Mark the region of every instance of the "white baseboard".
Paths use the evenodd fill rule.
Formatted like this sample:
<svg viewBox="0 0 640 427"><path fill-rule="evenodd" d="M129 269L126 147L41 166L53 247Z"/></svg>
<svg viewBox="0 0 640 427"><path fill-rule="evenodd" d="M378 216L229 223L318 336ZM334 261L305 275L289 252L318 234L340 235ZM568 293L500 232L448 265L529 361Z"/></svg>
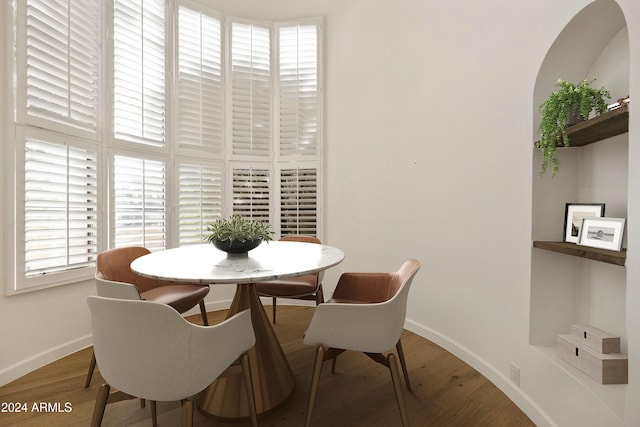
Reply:
<svg viewBox="0 0 640 427"><path fill-rule="evenodd" d="M442 347L475 369L495 385L509 397L532 421L536 426L545 427L555 427L556 423L520 388L514 385L506 375L498 370L475 353L459 343L450 339L427 327L411 320L407 319L405 325L406 329Z"/></svg>
<svg viewBox="0 0 640 427"><path fill-rule="evenodd" d="M32 356L20 362L10 366L0 371L0 386L5 385L35 370L59 359L89 346L92 344L91 335L87 335L67 342ZM89 359L86 363L88 367Z"/></svg>

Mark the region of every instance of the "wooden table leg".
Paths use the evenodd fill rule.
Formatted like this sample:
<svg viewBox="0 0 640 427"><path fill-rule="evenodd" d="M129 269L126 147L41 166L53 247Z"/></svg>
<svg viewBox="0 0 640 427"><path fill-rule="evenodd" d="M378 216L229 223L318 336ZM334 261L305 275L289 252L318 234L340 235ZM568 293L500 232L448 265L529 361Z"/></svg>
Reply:
<svg viewBox="0 0 640 427"><path fill-rule="evenodd" d="M295 379L287 359L256 292L255 284L239 284L227 316L229 317L250 307L252 320L256 341L255 347L248 352L256 404L256 409L258 414L266 413L285 401L291 396L295 385ZM230 370L202 392L197 399L197 405L200 412L206 415L221 419L238 420L250 419L249 407L240 370Z"/></svg>

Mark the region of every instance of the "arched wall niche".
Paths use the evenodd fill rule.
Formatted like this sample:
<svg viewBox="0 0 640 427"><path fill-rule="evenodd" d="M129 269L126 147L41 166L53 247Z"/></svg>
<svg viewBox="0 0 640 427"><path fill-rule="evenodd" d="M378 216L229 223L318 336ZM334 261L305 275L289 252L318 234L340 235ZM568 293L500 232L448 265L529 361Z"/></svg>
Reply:
<svg viewBox="0 0 640 427"><path fill-rule="evenodd" d="M604 86L611 92L611 102L629 94L629 42L627 25L622 11L614 0L597 0L584 8L565 26L549 49L541 65L534 88L533 99L532 141L538 140L538 128L540 121L539 106L555 88L558 79L576 82L584 78L595 79L593 85L597 87ZM578 162L587 163L590 159L575 155L571 150L560 149L557 154L561 164L560 172L553 178L539 178L540 162L540 154L536 152L533 158L533 185L532 236L533 240L562 240L562 229L558 237L558 224L562 227L564 219L564 203L594 197L592 193L584 190L586 181L593 181L593 176L584 176L595 171L578 170ZM626 214L626 200L627 178L626 172L620 187L608 186L615 194L626 193L620 196L625 200L611 200L607 208L607 216ZM623 170L628 170L625 162ZM582 150L588 153L593 150ZM580 177L582 184L577 182Z"/></svg>
<svg viewBox="0 0 640 427"><path fill-rule="evenodd" d="M558 357L555 342L558 334L568 334L573 323L589 323L621 337L621 351L628 353L626 315L627 275L626 268L533 248L531 255L530 343L592 392L620 417L624 418L627 388L601 385L579 373ZM550 173L543 177L539 176L541 158L538 152L534 153L532 168L532 240L563 241L565 204L572 202L606 203L605 215L609 217L627 217L628 159L629 138L627 133L579 148L559 149L560 170L553 179ZM580 11L563 29L550 47L541 65L534 87L532 142L538 139L539 106L555 88L557 79L577 82L583 79L596 79L593 85L606 87L611 93L611 104L619 98L629 96L629 40L626 20L620 6L613 0L596 0Z"/></svg>

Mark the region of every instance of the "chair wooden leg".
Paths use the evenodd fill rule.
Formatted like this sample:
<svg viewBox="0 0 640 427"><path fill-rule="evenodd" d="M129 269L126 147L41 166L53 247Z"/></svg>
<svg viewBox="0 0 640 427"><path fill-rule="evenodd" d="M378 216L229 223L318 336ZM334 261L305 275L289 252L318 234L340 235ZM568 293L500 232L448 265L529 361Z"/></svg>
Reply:
<svg viewBox="0 0 640 427"><path fill-rule="evenodd" d="M395 353L390 353L387 358L388 360L389 368L391 372L392 381L398 404L402 421L402 425L405 427L409 427L409 422L402 387L398 363Z"/></svg>
<svg viewBox="0 0 640 427"><path fill-rule="evenodd" d="M85 383L85 388L89 388L92 378L96 365L95 351L94 353L92 350L92 354L90 363Z"/></svg>
<svg viewBox="0 0 640 427"><path fill-rule="evenodd" d="M400 363L403 373L408 391L412 391L411 387L407 368L406 364L403 350L400 338L396 345L396 350L397 350Z"/></svg>
<svg viewBox="0 0 640 427"><path fill-rule="evenodd" d="M155 427L157 426L157 418L156 401L152 401L154 400L150 401L150 406L152 422L152 426Z"/></svg>
<svg viewBox="0 0 640 427"><path fill-rule="evenodd" d="M209 326L207 314L205 304L203 300L199 302L199 305L203 322L204 326Z"/></svg>
<svg viewBox="0 0 640 427"><path fill-rule="evenodd" d="M322 284L319 284L318 288L316 292L316 306L322 303L324 303L324 298Z"/></svg>
<svg viewBox="0 0 640 427"><path fill-rule="evenodd" d="M257 414L253 384L249 362L249 358L246 352L241 358L242 373L244 380L245 390L247 395L250 412L252 426L257 427Z"/></svg>
<svg viewBox="0 0 640 427"><path fill-rule="evenodd" d="M305 419L305 427L310 427L311 423L311 420L317 394L322 367L324 360L325 348L321 345L319 345L316 350L316 355L312 374L311 383L310 393L307 412Z"/></svg>
<svg viewBox="0 0 640 427"><path fill-rule="evenodd" d="M277 306L276 303L277 299L276 297L272 297L272 318L273 324L276 324L276 310Z"/></svg>
<svg viewBox="0 0 640 427"><path fill-rule="evenodd" d="M104 414L110 391L110 386L107 384L103 384L99 389L95 404L91 423L91 427L100 427L101 425Z"/></svg>
<svg viewBox="0 0 640 427"><path fill-rule="evenodd" d="M331 373L334 374L335 372L335 367L336 369L338 355L334 355L336 356L332 358L332 362Z"/></svg>
<svg viewBox="0 0 640 427"><path fill-rule="evenodd" d="M182 401L182 427L193 427L193 403L190 399L186 399Z"/></svg>

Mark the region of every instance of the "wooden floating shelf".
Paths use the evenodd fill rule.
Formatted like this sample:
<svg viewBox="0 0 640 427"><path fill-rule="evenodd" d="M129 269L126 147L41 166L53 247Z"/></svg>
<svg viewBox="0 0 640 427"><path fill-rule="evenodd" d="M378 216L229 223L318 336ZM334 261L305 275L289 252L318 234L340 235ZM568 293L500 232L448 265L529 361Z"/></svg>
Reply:
<svg viewBox="0 0 640 427"><path fill-rule="evenodd" d="M574 125L567 129L570 146L582 146L608 138L617 135L628 132L628 103L618 108L604 113L589 120Z"/></svg>
<svg viewBox="0 0 640 427"><path fill-rule="evenodd" d="M569 255L622 266L624 266L626 261L626 249L619 251L615 251L579 245L573 243L550 241L533 241L533 247Z"/></svg>
<svg viewBox="0 0 640 427"><path fill-rule="evenodd" d="M569 139L569 146L572 147L584 146L617 135L628 132L628 123L629 119L628 104L624 104L623 106L607 112L588 120L576 124L566 129ZM557 146L563 147L563 143Z"/></svg>

